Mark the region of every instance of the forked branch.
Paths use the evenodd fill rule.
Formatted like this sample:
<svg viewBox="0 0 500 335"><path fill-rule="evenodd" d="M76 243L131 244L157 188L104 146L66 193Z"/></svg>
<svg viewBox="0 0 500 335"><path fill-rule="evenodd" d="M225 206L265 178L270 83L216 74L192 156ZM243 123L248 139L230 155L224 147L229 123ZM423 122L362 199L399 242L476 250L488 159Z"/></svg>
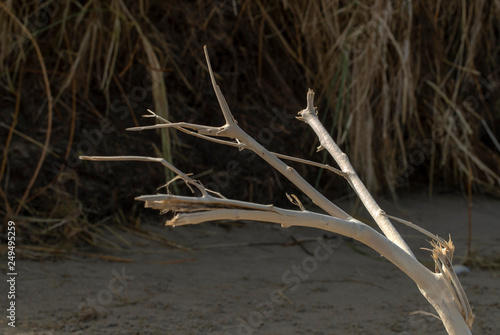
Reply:
<svg viewBox="0 0 500 335"><path fill-rule="evenodd" d="M330 153L339 166L340 170L326 165L280 154L270 152L239 127L215 79L206 47L204 48L211 80L226 123L220 127L206 126L182 122L172 123L151 112L144 117L153 117L162 123L149 126L130 128L134 131L162 128L175 128L188 134L221 144L253 151L288 179L329 215L312 212L305 209L296 196L288 197L301 210L288 210L269 205L264 205L228 199L217 193L206 188L198 181L193 179L162 158L135 156L103 157L82 156L81 159L101 161L107 160L118 161L129 160L159 162L177 174L177 179L182 179L193 192L195 187L200 194L190 197L167 194L145 195L135 198L145 202L145 206L165 212L171 211L175 215L165 224L175 226L218 220L249 220L270 222L279 224L283 227L296 226L312 227L341 234L355 239L365 244L381 254L405 273L416 283L421 292L436 310L449 334L469 334L474 318L465 293L452 267L454 245L404 220L400 220L434 239L432 253L436 266L436 272L431 272L419 262L389 220L389 216L379 207L354 170L347 157L336 144L320 122L313 104L314 94L310 89L307 95L307 108L299 112L298 118L310 125L319 138L322 147ZM381 229L383 234L354 218L332 203L306 181L291 167L284 163L281 159L294 161L327 169L345 177Z"/></svg>

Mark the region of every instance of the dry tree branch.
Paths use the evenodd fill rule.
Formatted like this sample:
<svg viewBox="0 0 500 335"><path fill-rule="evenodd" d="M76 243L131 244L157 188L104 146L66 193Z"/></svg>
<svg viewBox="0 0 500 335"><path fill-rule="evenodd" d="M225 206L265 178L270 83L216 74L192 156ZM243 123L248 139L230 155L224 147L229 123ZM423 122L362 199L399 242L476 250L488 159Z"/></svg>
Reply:
<svg viewBox="0 0 500 335"><path fill-rule="evenodd" d="M148 109L149 114L143 115L143 117L154 117L164 123L162 124L157 124L149 126L126 128L130 131L140 131L149 129L174 128L187 134L217 143L240 148L241 151L246 148L245 144L237 140L233 141L222 140L213 136L209 136L197 131L189 130L190 128L195 130L201 126L184 123L172 123ZM301 163L325 169L345 177L345 173L327 164L323 164L295 157L273 152L270 152L276 157Z"/></svg>
<svg viewBox="0 0 500 335"><path fill-rule="evenodd" d="M458 335L469 334L474 318L465 293L451 265L454 249L452 242L448 242L407 221L387 215L377 204L357 175L347 157L328 134L320 122L313 104L314 93L310 90L307 95L307 108L299 113L298 119L302 120L309 124L319 137L322 148L326 149L336 161L341 170L321 164L268 151L239 127L230 110L215 80L206 48L205 53L211 80L226 123L220 127L205 126L181 122L171 123L152 112L144 117L154 117L164 123L151 126L130 128L132 131L172 127L194 136L218 143L253 151L292 182L329 215L317 213L306 210L295 195L287 197L301 210L288 210L269 205L258 204L228 199L217 193L205 188L200 182L193 179L162 158L135 156L103 157L81 156L81 159L100 161L119 161L128 160L158 162L167 167L186 183L194 193L192 186L198 189L200 196L189 197L167 194L145 195L135 198L145 202L145 207L156 209L163 213L171 211L175 214L165 225L178 226L217 220L250 220L277 223L283 227L298 226L312 227L341 234L360 241L378 252L410 277L417 285L422 294L435 309L449 334ZM350 216L327 199L306 181L292 168L284 163L280 158L328 169L345 177L358 195L384 234L378 232L369 226ZM432 244L432 256L436 265L436 272L431 272L417 260L405 242L390 222L389 218L396 219L433 238Z"/></svg>
<svg viewBox="0 0 500 335"><path fill-rule="evenodd" d="M307 123L314 131L317 135L321 143L321 147L325 148L335 160L345 174L346 178L370 214L387 237L408 253L413 256L413 254L405 242L387 218L383 215L384 213L367 189L358 176L350 162L346 154L342 152L318 119L316 110L313 105L314 95L313 91L309 90L307 96L307 108L299 112L298 119Z"/></svg>

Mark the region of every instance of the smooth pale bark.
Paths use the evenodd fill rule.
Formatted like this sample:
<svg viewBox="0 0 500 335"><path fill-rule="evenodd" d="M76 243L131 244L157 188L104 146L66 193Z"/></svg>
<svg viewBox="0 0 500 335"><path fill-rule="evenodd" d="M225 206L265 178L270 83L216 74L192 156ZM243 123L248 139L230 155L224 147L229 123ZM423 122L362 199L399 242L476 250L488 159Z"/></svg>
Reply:
<svg viewBox="0 0 500 335"><path fill-rule="evenodd" d="M307 108L300 112L298 118L308 124L317 135L322 147L326 149L334 159L345 174L345 177L348 181L372 217L387 237L403 249L409 254L413 256L412 252L406 243L390 222L374 199L360 179L350 162L346 154L341 151L330 135L318 119L316 110L313 105L314 95L313 91L309 90L307 96Z"/></svg>

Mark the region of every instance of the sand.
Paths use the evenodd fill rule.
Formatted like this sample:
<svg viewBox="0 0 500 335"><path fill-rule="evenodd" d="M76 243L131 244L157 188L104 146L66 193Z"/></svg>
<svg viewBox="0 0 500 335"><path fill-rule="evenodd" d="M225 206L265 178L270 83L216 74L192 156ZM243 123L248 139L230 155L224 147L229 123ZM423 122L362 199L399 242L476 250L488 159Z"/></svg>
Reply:
<svg viewBox="0 0 500 335"><path fill-rule="evenodd" d="M430 316L410 313L419 311L435 313L412 281L385 259L360 243L314 229L298 228L284 229L277 225L250 222L228 225L210 223L197 226L165 228L161 216L142 226L148 231L190 247L194 251L185 251L171 248L162 243L122 231L122 251L85 250L81 252L119 257L130 262L102 260L73 253L62 259L37 261L17 259L16 306L16 329L7 326L8 319L3 315L0 322L0 334L215 334L219 335L264 334L446 334L440 321ZM463 196L441 195L430 198L419 195L402 196L397 205L387 198L378 201L387 213L402 217L444 237L450 233L457 247L455 264L460 264L466 252L467 238L467 200ZM460 278L476 315L473 334L500 334L500 283L498 270L472 267L469 273L460 274ZM473 249L477 257L500 257L500 200L475 196L472 210L473 228ZM433 266L428 252L417 248L428 246L426 238L400 224L395 224L420 260L429 266ZM2 279L1 308L5 313L6 281ZM5 279L6 260L0 264Z"/></svg>

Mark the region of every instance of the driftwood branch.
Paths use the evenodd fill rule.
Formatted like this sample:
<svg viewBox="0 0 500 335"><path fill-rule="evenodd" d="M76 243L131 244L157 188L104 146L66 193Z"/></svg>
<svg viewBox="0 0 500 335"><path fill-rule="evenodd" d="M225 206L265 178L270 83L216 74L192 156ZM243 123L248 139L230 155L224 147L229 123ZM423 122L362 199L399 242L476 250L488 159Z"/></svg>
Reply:
<svg viewBox="0 0 500 335"><path fill-rule="evenodd" d="M474 318L465 293L452 267L454 247L451 241L446 241L407 221L389 216L379 207L354 170L347 157L336 144L320 122L314 104L314 94L310 89L307 95L307 107L299 113L297 118L307 123L317 135L323 148L327 150L339 165L340 169L307 160L270 152L239 127L214 77L206 47L205 52L211 80L226 123L220 127L206 126L182 122L172 123L160 117L151 111L145 117L154 118L162 123L149 126L130 128L134 131L163 128L175 128L188 134L221 144L253 151L294 184L318 206L329 215L312 212L305 209L295 195L287 196L301 210L288 210L269 205L258 204L228 199L217 193L206 188L198 181L193 179L162 158L134 156L105 157L81 156L81 159L100 161L117 161L130 160L155 162L160 163L177 174L177 179L182 179L193 192L196 188L199 194L190 197L167 194L145 195L135 198L145 202L145 206L158 210L162 213L173 212L174 216L166 222L167 225L179 226L217 220L249 220L269 222L279 224L283 227L298 226L312 227L341 234L360 241L375 250L395 265L415 282L423 295L435 309L449 334L459 335L469 334ZM381 233L351 216L331 202L307 182L291 167L281 160L289 160L327 169L344 177L355 191L383 233ZM390 222L389 218L401 221L433 239L431 252L436 266L435 272L430 271L417 260L408 246Z"/></svg>

